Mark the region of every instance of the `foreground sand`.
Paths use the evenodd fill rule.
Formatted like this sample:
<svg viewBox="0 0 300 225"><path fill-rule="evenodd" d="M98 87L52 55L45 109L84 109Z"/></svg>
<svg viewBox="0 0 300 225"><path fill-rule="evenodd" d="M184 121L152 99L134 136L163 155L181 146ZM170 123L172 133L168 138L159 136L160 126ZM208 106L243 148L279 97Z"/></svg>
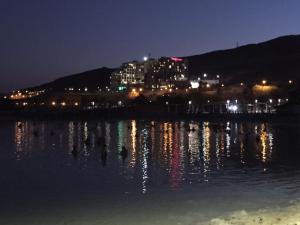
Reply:
<svg viewBox="0 0 300 225"><path fill-rule="evenodd" d="M300 203L293 203L292 205L285 208L266 209L262 210L248 212L244 210L234 212L226 218L215 218L204 224L215 225L252 225L257 224L272 225L300 225Z"/></svg>

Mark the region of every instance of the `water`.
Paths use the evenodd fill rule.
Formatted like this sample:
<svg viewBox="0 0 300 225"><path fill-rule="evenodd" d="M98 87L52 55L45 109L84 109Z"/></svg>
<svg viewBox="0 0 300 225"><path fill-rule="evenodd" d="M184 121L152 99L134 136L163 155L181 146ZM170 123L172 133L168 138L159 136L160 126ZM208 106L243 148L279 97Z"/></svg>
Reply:
<svg viewBox="0 0 300 225"><path fill-rule="evenodd" d="M300 166L299 162L300 125L283 123L263 123L233 122L215 123L199 121L151 121L145 120L109 121L33 121L0 122L0 224L36 225L65 224L85 225L96 224L189 224L300 224ZM130 152L124 161L120 155L123 145ZM104 147L107 151L107 158L101 156ZM73 150L78 151L77 158L72 154Z"/></svg>

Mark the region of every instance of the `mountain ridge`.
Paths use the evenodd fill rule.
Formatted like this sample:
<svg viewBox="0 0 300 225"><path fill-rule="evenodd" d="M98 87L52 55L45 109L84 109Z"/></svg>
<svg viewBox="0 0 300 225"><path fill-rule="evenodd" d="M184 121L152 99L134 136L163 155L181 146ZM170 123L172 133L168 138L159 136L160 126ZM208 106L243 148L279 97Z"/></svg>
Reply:
<svg viewBox="0 0 300 225"><path fill-rule="evenodd" d="M278 37L273 39L258 43L244 45L236 48L219 50L209 52L197 55L187 56L181 57L188 60L190 78L201 76L204 73L215 75L219 73L225 82L257 82L263 79L267 79L271 81L283 81L290 79L300 80L300 35L288 35ZM104 88L110 84L110 79L111 73L115 70L112 68L104 67L62 77L55 80L29 89L45 89L57 91L63 90L68 87L76 88L85 86L91 88Z"/></svg>

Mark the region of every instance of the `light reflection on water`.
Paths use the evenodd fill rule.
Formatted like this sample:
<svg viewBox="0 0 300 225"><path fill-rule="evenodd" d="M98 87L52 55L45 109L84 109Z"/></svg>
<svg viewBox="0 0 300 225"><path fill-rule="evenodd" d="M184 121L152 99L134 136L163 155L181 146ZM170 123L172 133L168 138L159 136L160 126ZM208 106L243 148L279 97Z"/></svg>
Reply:
<svg viewBox="0 0 300 225"><path fill-rule="evenodd" d="M49 121L27 121L7 122L6 128L0 126L0 133L2 140L0 148L2 160L0 166L1 171L6 171L5 175L0 175L2 193L7 193L1 197L1 204L12 205L40 199L48 199L57 196L55 200L69 196L74 201L80 196L84 195L101 196L101 202L108 204L115 198L122 202L133 196L150 196L157 201L165 202L170 197L168 206L161 206L164 210L172 208L176 214L174 201L186 208L191 210L199 207L203 212L209 204L214 205L219 205L223 210L236 199L245 196L245 205L255 200L255 208L258 202L269 202L277 200L299 197L300 178L298 161L300 153L298 152L300 128L296 125L282 124L235 122L167 121L122 120L124 121L64 121L57 122ZM120 154L123 146L129 151L128 157L123 160ZM101 155L103 150L107 151L107 158L103 159ZM78 150L78 156L74 157L73 153L74 149ZM153 210L151 203L148 210Z"/></svg>
<svg viewBox="0 0 300 225"><path fill-rule="evenodd" d="M170 190L180 190L182 181L192 182L197 181L209 181L211 172L220 170L229 159L234 159L236 163L243 165L250 161L265 164L272 161L273 154L276 149L275 142L278 137L273 132L273 128L264 123L256 124L249 124L226 122L228 123L218 123L189 121L171 122L141 121L131 120L133 121L91 122L82 122L74 121L53 125L48 122L15 122L15 160L25 160L37 151L44 151L57 145L62 149L65 149L66 158L72 159L71 151L75 148L80 150L78 161L84 162L87 167L90 160L96 157L96 153L103 147L97 144L97 138L103 138L108 154L108 166L115 166L116 162L126 170L131 170L135 176L139 174L137 170L141 169L142 193L147 193L147 180L151 178L151 171L156 164L164 176L169 176ZM124 145L130 152L125 166L119 154ZM64 161L63 157L58 160ZM115 162L115 158L120 159Z"/></svg>

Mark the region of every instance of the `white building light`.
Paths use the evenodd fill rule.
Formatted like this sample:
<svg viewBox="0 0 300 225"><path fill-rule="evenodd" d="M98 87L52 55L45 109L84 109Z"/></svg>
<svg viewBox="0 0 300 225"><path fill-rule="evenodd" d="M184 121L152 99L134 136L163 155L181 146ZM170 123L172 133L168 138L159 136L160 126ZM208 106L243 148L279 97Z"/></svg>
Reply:
<svg viewBox="0 0 300 225"><path fill-rule="evenodd" d="M192 81L190 82L192 89L196 89L199 88L200 84L199 86L199 82L195 81Z"/></svg>

